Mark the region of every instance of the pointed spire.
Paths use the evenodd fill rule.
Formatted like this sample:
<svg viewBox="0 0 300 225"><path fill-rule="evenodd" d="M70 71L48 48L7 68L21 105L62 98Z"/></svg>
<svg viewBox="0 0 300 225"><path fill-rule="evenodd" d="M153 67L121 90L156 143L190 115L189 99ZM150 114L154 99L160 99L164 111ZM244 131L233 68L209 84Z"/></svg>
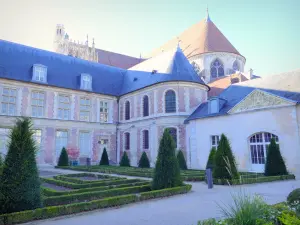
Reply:
<svg viewBox="0 0 300 225"><path fill-rule="evenodd" d="M207 13L206 18L206 22L210 22L211 21L209 16L208 7L207 5L207 11L206 9Z"/></svg>
<svg viewBox="0 0 300 225"><path fill-rule="evenodd" d="M87 36L86 45L88 45L88 33Z"/></svg>
<svg viewBox="0 0 300 225"><path fill-rule="evenodd" d="M182 51L180 45L181 40L177 37L178 42L177 47L177 51Z"/></svg>
<svg viewBox="0 0 300 225"><path fill-rule="evenodd" d="M94 49L95 45L94 38L92 39L93 41L92 46Z"/></svg>

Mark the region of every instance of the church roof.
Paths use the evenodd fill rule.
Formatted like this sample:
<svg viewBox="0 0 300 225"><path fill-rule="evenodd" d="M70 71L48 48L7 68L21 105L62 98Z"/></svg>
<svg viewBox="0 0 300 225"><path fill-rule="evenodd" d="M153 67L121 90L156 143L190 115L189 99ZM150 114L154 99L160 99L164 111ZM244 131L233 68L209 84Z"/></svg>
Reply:
<svg viewBox="0 0 300 225"><path fill-rule="evenodd" d="M205 53L214 52L225 52L234 53L240 55L238 51L228 40L210 19L208 14L207 17L196 24L195 24L186 30L177 37L175 37L157 49L153 50L148 57L152 57L162 52L163 51L167 51L173 48L177 45L178 41L180 41L181 46L185 55L189 58L193 56Z"/></svg>
<svg viewBox="0 0 300 225"><path fill-rule="evenodd" d="M193 82L205 85L204 83L197 75L182 52L178 51L174 52L174 56L168 59L174 63L169 62L168 65L173 65L173 69L168 72L163 72L152 74L152 72L127 70L102 64L84 60L77 58L56 53L1 40L0 41L0 78L4 78L26 82L32 82L32 73L34 64L41 64L47 67L47 83L45 85L71 89L80 90L80 77L81 73L86 73L92 76L92 90L96 93L115 96L120 96L136 90L162 82L179 81Z"/></svg>
<svg viewBox="0 0 300 225"><path fill-rule="evenodd" d="M300 79L300 69L288 72L274 75L267 76L263 78L258 78L231 85L221 93L218 97L224 99L225 103L220 108L219 113L211 114L208 113L208 102L201 104L186 120L186 122L192 120L223 115L225 115L236 105L249 94L254 90L257 89L288 99L297 103L300 103L300 85L299 87Z"/></svg>

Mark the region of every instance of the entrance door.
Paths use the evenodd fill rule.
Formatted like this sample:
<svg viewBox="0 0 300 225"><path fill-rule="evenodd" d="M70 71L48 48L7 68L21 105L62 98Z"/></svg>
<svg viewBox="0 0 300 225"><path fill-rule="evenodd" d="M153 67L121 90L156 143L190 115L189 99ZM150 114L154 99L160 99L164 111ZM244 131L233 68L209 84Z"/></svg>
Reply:
<svg viewBox="0 0 300 225"><path fill-rule="evenodd" d="M89 132L80 132L79 139L80 156L83 157L87 157L91 158L91 136Z"/></svg>

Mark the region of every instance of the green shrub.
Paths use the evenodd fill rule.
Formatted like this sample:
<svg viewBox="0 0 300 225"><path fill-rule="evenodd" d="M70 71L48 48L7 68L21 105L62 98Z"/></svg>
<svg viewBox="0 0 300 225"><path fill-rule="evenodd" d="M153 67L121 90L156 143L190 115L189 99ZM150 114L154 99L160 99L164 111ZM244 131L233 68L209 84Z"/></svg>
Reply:
<svg viewBox="0 0 300 225"><path fill-rule="evenodd" d="M139 161L138 167L139 166L141 168L150 168L150 163L148 158L146 152L143 152Z"/></svg>
<svg viewBox="0 0 300 225"><path fill-rule="evenodd" d="M103 151L99 165L109 165L109 161L107 151L105 147L103 150Z"/></svg>
<svg viewBox="0 0 300 225"><path fill-rule="evenodd" d="M180 169L183 170L187 170L187 166L185 158L183 153L180 149L177 154L177 158L179 165Z"/></svg>
<svg viewBox="0 0 300 225"><path fill-rule="evenodd" d="M294 213L290 211L288 212L283 212L278 218L278 219L282 224L287 225L299 225L300 223L300 218Z"/></svg>
<svg viewBox="0 0 300 225"><path fill-rule="evenodd" d="M42 206L39 175L36 160L36 145L33 137L32 124L31 120L27 118L18 118L15 125L12 129L9 135L8 152L4 162L3 171L0 182L0 213L9 213L38 208Z"/></svg>
<svg viewBox="0 0 300 225"><path fill-rule="evenodd" d="M288 203L290 207L294 208L298 216L300 217L300 188L298 188L294 190L288 195L287 199L287 203Z"/></svg>
<svg viewBox="0 0 300 225"><path fill-rule="evenodd" d="M128 156L126 152L127 151L124 151L120 164L120 166L125 167L130 167L130 161Z"/></svg>
<svg viewBox="0 0 300 225"><path fill-rule="evenodd" d="M214 159L216 152L216 148L214 147L213 146L210 152L206 166L206 169L211 168L209 169L213 169L214 167L214 160L216 159Z"/></svg>
<svg viewBox="0 0 300 225"><path fill-rule="evenodd" d="M52 177L55 179L64 181L78 184L96 183L107 181L118 180L126 179L127 178L115 177L109 178L98 180L82 180L78 178L65 176L63 175L60 175Z"/></svg>
<svg viewBox="0 0 300 225"><path fill-rule="evenodd" d="M4 166L3 165L3 163L2 154L0 152L0 167Z"/></svg>
<svg viewBox="0 0 300 225"><path fill-rule="evenodd" d="M68 154L64 146L61 151L61 152L58 162L58 166L69 166L69 163Z"/></svg>
<svg viewBox="0 0 300 225"><path fill-rule="evenodd" d="M190 191L192 187L192 185L182 185L182 186L157 190L145 192L140 194L140 200L145 200L154 198L158 198L171 196L177 194L181 194L186 193Z"/></svg>
<svg viewBox="0 0 300 225"><path fill-rule="evenodd" d="M154 176L153 180L152 187L154 190L174 187L183 185L182 184L182 183L178 161L175 154L175 144L173 139L170 134L168 129L165 129L163 136L160 141L159 149L154 172Z"/></svg>
<svg viewBox="0 0 300 225"><path fill-rule="evenodd" d="M226 179L230 180L233 179L237 179L239 176L236 166L236 163L235 158L232 152L229 142L227 138L223 133L221 137L217 150L215 154L215 163L214 161L215 166L213 170L213 175L214 179Z"/></svg>
<svg viewBox="0 0 300 225"><path fill-rule="evenodd" d="M266 176L270 176L287 175L288 173L286 168L285 163L282 157L280 152L279 145L277 145L274 138L272 138L269 147L268 146L267 157L265 167L265 174Z"/></svg>

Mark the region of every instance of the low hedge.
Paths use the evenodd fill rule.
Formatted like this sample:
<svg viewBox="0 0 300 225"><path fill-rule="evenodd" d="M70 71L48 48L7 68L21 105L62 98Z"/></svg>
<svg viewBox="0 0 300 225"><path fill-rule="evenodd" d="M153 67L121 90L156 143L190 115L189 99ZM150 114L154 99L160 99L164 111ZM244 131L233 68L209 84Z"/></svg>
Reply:
<svg viewBox="0 0 300 225"><path fill-rule="evenodd" d="M54 176L53 178L57 180L61 180L63 181L79 184L84 184L91 183L102 182L116 180L123 180L127 178L124 178L117 177L111 178L105 178L101 180L82 180L79 178L71 177L67 177L63 175L58 175L60 176Z"/></svg>
<svg viewBox="0 0 300 225"><path fill-rule="evenodd" d="M139 182L143 180L137 179L120 179L108 181L102 181L90 183L78 184L73 183L59 180L51 178L39 178L44 182L49 183L73 189L89 188L94 187L106 186L130 183Z"/></svg>
<svg viewBox="0 0 300 225"><path fill-rule="evenodd" d="M137 193L149 191L151 190L150 185L145 185L141 186L138 186L122 188L116 188L109 190L99 191L89 192L70 194L58 196L46 197L43 200L44 206L51 206L68 204L85 201L90 201L107 197L111 197L115 196L122 195Z"/></svg>
<svg viewBox="0 0 300 225"><path fill-rule="evenodd" d="M140 196L135 194L111 197L103 199L86 202L76 203L65 205L45 207L32 210L0 215L0 225L9 225L28 222L30 221L51 218L66 215L87 211L104 208L119 206L140 201L157 197L161 197L170 196L172 192L172 194L178 194L185 193L191 190L191 185L185 185L185 186L166 189L155 191L146 192L141 194Z"/></svg>
<svg viewBox="0 0 300 225"><path fill-rule="evenodd" d="M141 181L143 182L138 182L125 184L115 185L106 186L98 187L87 188L77 189L69 191L57 191L50 188L41 187L42 193L43 195L48 197L55 196L59 196L64 195L81 193L88 192L98 191L102 191L114 188L121 188L134 186L149 185L150 182L148 181Z"/></svg>
<svg viewBox="0 0 300 225"><path fill-rule="evenodd" d="M219 185L238 185L247 184L260 183L276 181L285 180L290 180L295 179L295 175L291 174L290 175L272 176L267 176L255 178L239 179L230 180L220 179L214 179L213 182L214 184Z"/></svg>

